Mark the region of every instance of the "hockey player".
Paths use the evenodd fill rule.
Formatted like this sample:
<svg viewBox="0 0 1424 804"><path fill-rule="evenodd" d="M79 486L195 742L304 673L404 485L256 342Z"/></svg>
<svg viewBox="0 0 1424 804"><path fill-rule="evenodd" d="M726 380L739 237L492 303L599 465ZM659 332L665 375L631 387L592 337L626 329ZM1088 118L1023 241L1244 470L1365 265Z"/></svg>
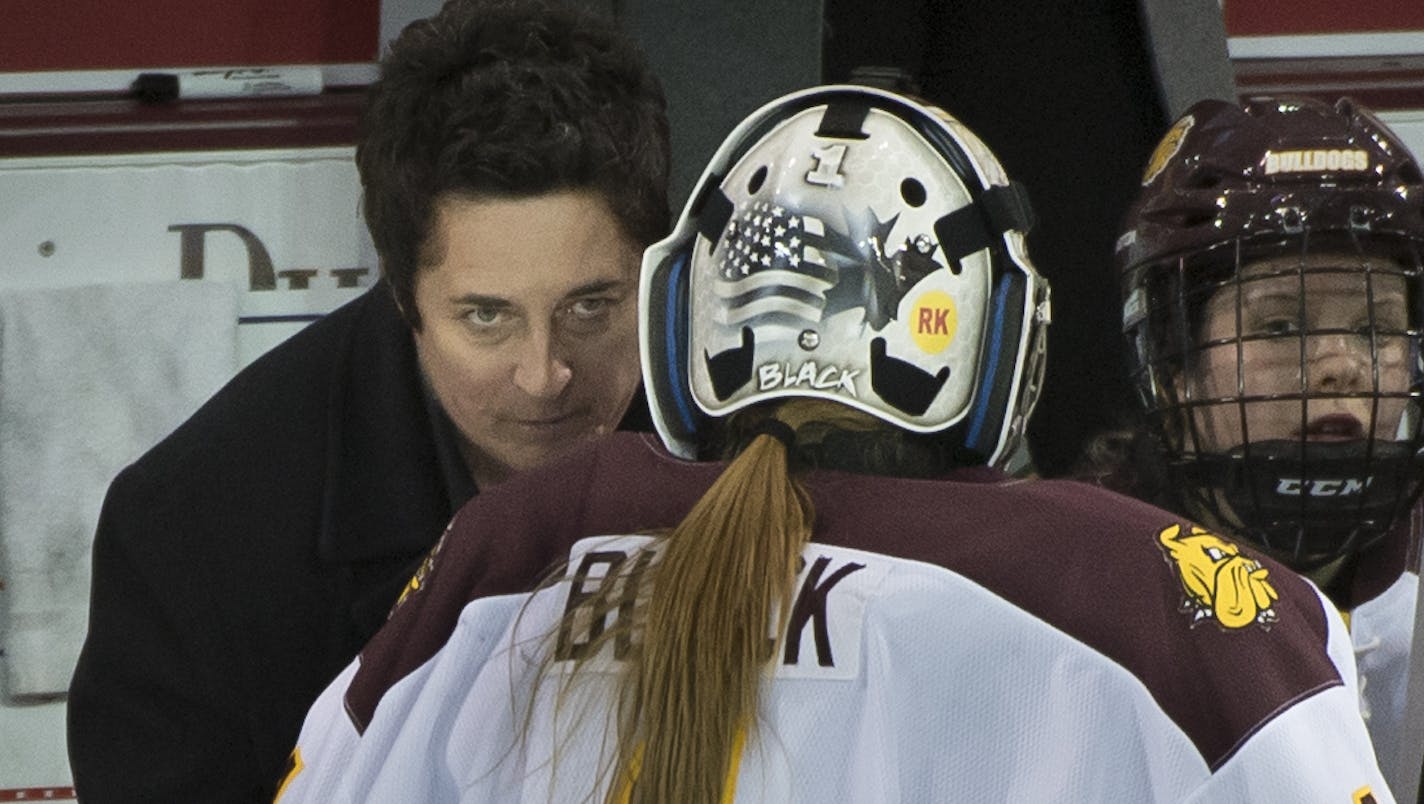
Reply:
<svg viewBox="0 0 1424 804"><path fill-rule="evenodd" d="M484 494L459 514L383 630L309 712L280 801L1107 801L1390 801L1356 705L1355 673L1341 617L1311 584L1251 550L1143 503L1072 481L1017 481L994 468L1012 456L1038 391L1049 294L1023 250L1031 216L1023 195L978 138L942 111L877 89L826 86L779 98L744 121L715 155L673 235L645 253L640 292L644 374L659 436L616 436Z"/></svg>
<svg viewBox="0 0 1424 804"><path fill-rule="evenodd" d="M1313 578L1348 617L1364 693L1360 703L1384 768L1389 769L1400 746L1417 576L1410 571L1418 534L1409 514L1420 484L1420 326L1424 319L1420 250L1424 248L1424 184L1419 165L1398 137L1368 111L1347 100L1330 105L1307 99L1258 99L1241 106L1211 100L1192 107L1165 136L1145 172L1142 191L1127 217L1117 254L1125 296L1123 325L1133 343L1136 381L1146 404L1166 482L1146 495Z"/></svg>

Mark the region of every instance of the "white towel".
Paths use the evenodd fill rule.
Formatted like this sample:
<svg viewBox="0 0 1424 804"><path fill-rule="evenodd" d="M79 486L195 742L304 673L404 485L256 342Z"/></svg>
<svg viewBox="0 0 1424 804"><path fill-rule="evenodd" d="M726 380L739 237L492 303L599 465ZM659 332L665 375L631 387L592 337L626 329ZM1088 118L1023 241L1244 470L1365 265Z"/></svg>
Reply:
<svg viewBox="0 0 1424 804"><path fill-rule="evenodd" d="M92 540L105 491L115 475L184 420L237 370L238 288L222 281L177 280L0 292L0 582L0 661L4 666L4 694L12 701L37 700L64 694L86 632Z"/></svg>
<svg viewBox="0 0 1424 804"><path fill-rule="evenodd" d="M37 704L17 704L0 699L0 802L25 801L75 801L66 745L66 700Z"/></svg>

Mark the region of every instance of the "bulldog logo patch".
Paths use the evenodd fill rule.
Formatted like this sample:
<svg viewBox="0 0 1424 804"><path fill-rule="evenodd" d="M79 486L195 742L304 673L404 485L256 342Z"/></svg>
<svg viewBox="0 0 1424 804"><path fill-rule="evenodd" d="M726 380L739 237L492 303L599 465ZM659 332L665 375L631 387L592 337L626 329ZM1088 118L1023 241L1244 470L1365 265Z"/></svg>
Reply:
<svg viewBox="0 0 1424 804"><path fill-rule="evenodd" d="M1145 187L1151 184L1164 170L1181 149L1187 134L1195 124L1195 116L1187 115L1175 123L1158 144L1149 158L1140 184Z"/></svg>
<svg viewBox="0 0 1424 804"><path fill-rule="evenodd" d="M1214 619L1223 629L1239 629L1254 623L1266 629L1277 620L1273 604L1279 597L1268 578L1268 571L1256 560L1242 554L1235 545L1204 529L1194 526L1185 535L1179 523L1162 530L1157 536L1169 565L1173 566L1186 596L1181 610L1192 615L1192 626Z"/></svg>

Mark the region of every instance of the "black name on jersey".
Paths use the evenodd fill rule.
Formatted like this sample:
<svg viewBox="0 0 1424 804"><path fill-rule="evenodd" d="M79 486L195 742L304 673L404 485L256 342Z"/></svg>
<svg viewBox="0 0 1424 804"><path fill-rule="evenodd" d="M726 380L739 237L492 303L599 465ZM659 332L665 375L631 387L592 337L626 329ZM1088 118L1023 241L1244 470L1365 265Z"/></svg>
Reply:
<svg viewBox="0 0 1424 804"><path fill-rule="evenodd" d="M653 556L652 550L636 551L633 565L613 592L618 598L617 606L599 617L594 613L600 609L607 609L607 605L597 605L604 577L621 572L624 564L630 557L628 553L620 550L602 550L585 553L573 576L557 637L555 655L557 661L586 658L610 624L610 616L622 618L631 617L638 587ZM615 659L625 659L630 646L631 635L625 630L613 639ZM581 614L585 615L586 625L581 639L574 635L574 623Z"/></svg>
<svg viewBox="0 0 1424 804"><path fill-rule="evenodd" d="M616 619L631 617L639 584L653 558L653 551L644 549L630 553L619 550L602 550L585 553L573 573L555 648L555 659L561 661L585 658L600 645L600 638ZM808 626L814 643L816 663L822 667L835 667L835 656L831 642L828 600L830 592L846 577L864 568L864 564L846 561L833 569L831 557L822 555L815 558L808 567L805 558L800 559L798 588L788 622L781 660L783 665L798 665L802 658L802 646ZM611 573L624 576L609 592L617 597L617 603L598 603L600 585ZM625 630L611 639L614 659L625 659L631 646L631 635ZM768 659L775 642L768 638ZM634 563L625 572L624 565L630 560Z"/></svg>

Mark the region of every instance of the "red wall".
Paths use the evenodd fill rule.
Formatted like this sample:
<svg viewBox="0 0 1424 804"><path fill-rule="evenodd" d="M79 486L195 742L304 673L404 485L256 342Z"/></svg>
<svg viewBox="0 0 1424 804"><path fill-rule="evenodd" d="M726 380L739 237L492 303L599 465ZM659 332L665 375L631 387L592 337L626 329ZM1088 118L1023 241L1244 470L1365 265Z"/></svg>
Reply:
<svg viewBox="0 0 1424 804"><path fill-rule="evenodd" d="M1418 0L1224 0L1224 16L1228 34L1232 36L1288 35L1363 32L1424 31L1424 1Z"/></svg>
<svg viewBox="0 0 1424 804"><path fill-rule="evenodd" d="M95 70L164 67L372 62L378 57L380 0L78 0L2 0L4 22L0 22L0 71Z"/></svg>

